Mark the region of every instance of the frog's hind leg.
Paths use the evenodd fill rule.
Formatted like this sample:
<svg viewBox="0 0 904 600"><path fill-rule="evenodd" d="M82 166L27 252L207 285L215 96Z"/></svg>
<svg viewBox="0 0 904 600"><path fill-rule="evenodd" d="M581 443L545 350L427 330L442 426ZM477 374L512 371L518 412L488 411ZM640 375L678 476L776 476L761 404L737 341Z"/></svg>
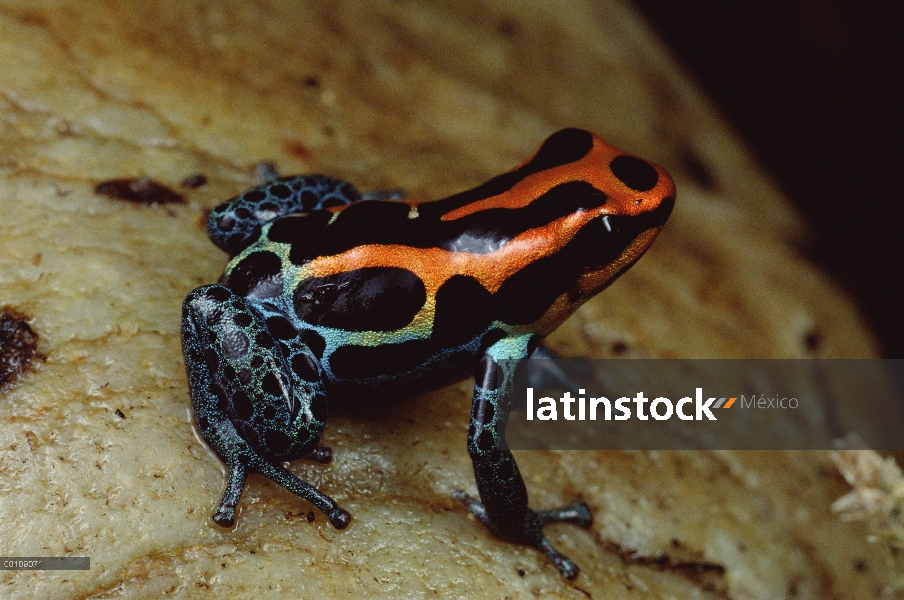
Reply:
<svg viewBox="0 0 904 600"><path fill-rule="evenodd" d="M452 496L465 505L497 537L513 542L532 546L545 554L566 578L574 579L580 571L575 563L557 551L546 538L542 530L544 525L555 522L569 522L586 529L592 525L592 518L587 505L578 503L558 509L535 512L529 508L526 487L515 460L505 441L505 428L513 406L502 404L502 399L512 397L509 391L513 383L511 374L503 373L501 382L497 378L496 360L523 358L527 356L527 339L515 340L508 338L490 347L477 369L471 419L468 435L468 451L472 460L480 501L461 491L455 491Z"/></svg>
<svg viewBox="0 0 904 600"><path fill-rule="evenodd" d="M257 240L263 225L281 216L306 213L316 210L345 205L361 200L362 196L353 185L345 181L323 175L304 175L279 178L247 191L215 207L210 213L207 220L207 233L213 243L233 256L237 254Z"/></svg>
<svg viewBox="0 0 904 600"><path fill-rule="evenodd" d="M231 341L232 355L239 346L235 326L239 322L248 327L256 317L244 298L239 297L223 286L211 285L196 289L187 296L183 306L182 335L184 356L191 394L193 415L201 436L226 465L228 472L226 489L212 519L221 526L229 527L234 524L236 511L248 472L258 472L315 505L326 514L337 530L346 527L350 520L349 514L331 499L278 464L278 458L261 453L274 451L253 446L238 430L228 411L230 402L227 396L228 378L242 376L230 361L229 352L221 352L217 337L225 344L228 337ZM330 449L313 445L300 456L322 463L330 462ZM265 356L266 349L247 349L245 353ZM268 346L275 346L272 340L264 340ZM318 439L321 426L312 435ZM274 362L278 362L276 354L270 354ZM249 394L239 393L247 400ZM234 407L236 394L232 394ZM311 422L318 420L319 414Z"/></svg>

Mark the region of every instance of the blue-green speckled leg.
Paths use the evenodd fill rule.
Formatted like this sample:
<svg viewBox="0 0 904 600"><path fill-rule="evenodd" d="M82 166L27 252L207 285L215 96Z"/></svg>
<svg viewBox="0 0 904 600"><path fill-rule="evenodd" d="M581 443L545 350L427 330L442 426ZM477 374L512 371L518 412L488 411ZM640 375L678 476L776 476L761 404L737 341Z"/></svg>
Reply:
<svg viewBox="0 0 904 600"><path fill-rule="evenodd" d="M234 257L258 239L263 225L279 217L292 214L308 213L315 210L350 204L362 200L394 200L404 198L404 193L398 190L383 190L361 193L351 184L342 180L323 175L305 175L278 178L243 193L214 208L207 217L207 233L213 243Z"/></svg>
<svg viewBox="0 0 904 600"><path fill-rule="evenodd" d="M297 340L288 346L274 338L260 313L247 299L237 296L222 285L200 287L188 295L183 306L182 336L184 356L191 393L193 414L200 434L227 466L228 478L225 492L213 516L214 521L223 526L231 526L248 472L258 472L318 507L338 530L346 528L351 516L330 498L282 467L281 461L304 457L323 463L330 460L330 449L317 446L326 420L325 403L318 400L322 397L322 384L316 380L316 360ZM307 376L306 380L297 377L298 371ZM291 360L300 355L304 360Z"/></svg>
<svg viewBox="0 0 904 600"><path fill-rule="evenodd" d="M504 374L501 381L497 379L496 361L527 357L527 337L520 339L507 338L491 346L479 364L475 377L475 387L468 438L468 451L473 464L480 502L461 491L454 491L453 497L463 503L496 536L506 540L531 546L543 552L567 579L574 579L580 571L575 563L560 553L548 542L541 529L545 524L556 522L570 522L585 528L590 528L592 518L586 505L578 503L560 509L535 512L529 508L525 484L512 454L505 441L505 427L514 406L502 406L499 399L512 396L505 393L513 384L511 374Z"/></svg>

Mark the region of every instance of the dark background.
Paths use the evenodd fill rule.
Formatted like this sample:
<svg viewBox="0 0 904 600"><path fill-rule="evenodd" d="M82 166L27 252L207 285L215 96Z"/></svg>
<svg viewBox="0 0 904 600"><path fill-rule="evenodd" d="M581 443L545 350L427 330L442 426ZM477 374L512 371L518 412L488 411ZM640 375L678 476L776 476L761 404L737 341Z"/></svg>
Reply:
<svg viewBox="0 0 904 600"><path fill-rule="evenodd" d="M636 4L685 68L689 70L795 203L817 237L808 253L855 297L881 343L885 357L904 358L904 161L904 0L758 0L750 2L635 0Z"/></svg>

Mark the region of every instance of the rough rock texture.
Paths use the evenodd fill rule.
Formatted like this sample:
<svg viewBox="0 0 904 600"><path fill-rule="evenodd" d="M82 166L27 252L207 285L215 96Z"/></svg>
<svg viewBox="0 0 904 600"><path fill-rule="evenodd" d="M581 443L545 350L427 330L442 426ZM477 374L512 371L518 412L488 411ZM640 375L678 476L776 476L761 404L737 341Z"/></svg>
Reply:
<svg viewBox="0 0 904 600"><path fill-rule="evenodd" d="M5 598L212 597L217 598L350 597L777 598L877 598L888 579L886 562L860 525L838 521L829 508L848 488L824 453L527 452L518 457L536 508L583 499L595 509L596 523L589 533L562 525L549 530L552 540L584 569L575 583L567 582L535 551L499 543L449 498L451 489L474 489L465 443L470 387L465 384L358 413L336 408L324 438L336 457L330 466L293 462L291 470L329 493L355 516L351 528L339 533L304 502L257 475L249 479L235 530L219 529L209 518L225 482L220 463L192 432L179 338L179 306L189 289L217 279L226 259L203 235L204 211L254 183L253 164L270 159L284 172L324 172L353 180L361 189L404 188L414 197L437 198L474 185L524 160L549 133L564 126L581 126L665 166L679 184L678 207L655 247L630 273L579 312L549 340L565 356L732 357L869 357L877 350L851 303L802 253L807 238L798 217L630 8L618 0L454 2L126 1L0 1L0 304L30 317L43 357L0 394L0 553L18 556L91 556L91 571L0 571L0 596ZM185 196L184 204L141 205L93 193L103 180L145 176ZM200 188L179 188L181 180L200 172L209 182Z"/></svg>

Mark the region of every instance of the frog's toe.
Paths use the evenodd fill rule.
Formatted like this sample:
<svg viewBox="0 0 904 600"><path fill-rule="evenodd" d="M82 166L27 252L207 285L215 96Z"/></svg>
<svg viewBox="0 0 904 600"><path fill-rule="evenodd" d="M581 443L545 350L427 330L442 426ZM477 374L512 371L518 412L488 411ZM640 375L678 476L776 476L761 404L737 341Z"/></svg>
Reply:
<svg viewBox="0 0 904 600"><path fill-rule="evenodd" d="M350 513L341 508L338 508L327 516L333 526L338 530L345 529L350 524L351 518Z"/></svg>
<svg viewBox="0 0 904 600"><path fill-rule="evenodd" d="M330 447L318 446L314 448L303 457L312 460L321 464L327 464L331 462L332 458L332 452Z"/></svg>
<svg viewBox="0 0 904 600"><path fill-rule="evenodd" d="M564 522L573 523L584 529L589 529L593 522L593 518L588 506L584 503L575 503L568 506L556 509L538 511L537 515L541 522L541 526L549 523L560 522Z"/></svg>
<svg viewBox="0 0 904 600"><path fill-rule="evenodd" d="M212 516L212 520L218 525L227 528L233 527L235 523L235 506L225 506L221 504Z"/></svg>

